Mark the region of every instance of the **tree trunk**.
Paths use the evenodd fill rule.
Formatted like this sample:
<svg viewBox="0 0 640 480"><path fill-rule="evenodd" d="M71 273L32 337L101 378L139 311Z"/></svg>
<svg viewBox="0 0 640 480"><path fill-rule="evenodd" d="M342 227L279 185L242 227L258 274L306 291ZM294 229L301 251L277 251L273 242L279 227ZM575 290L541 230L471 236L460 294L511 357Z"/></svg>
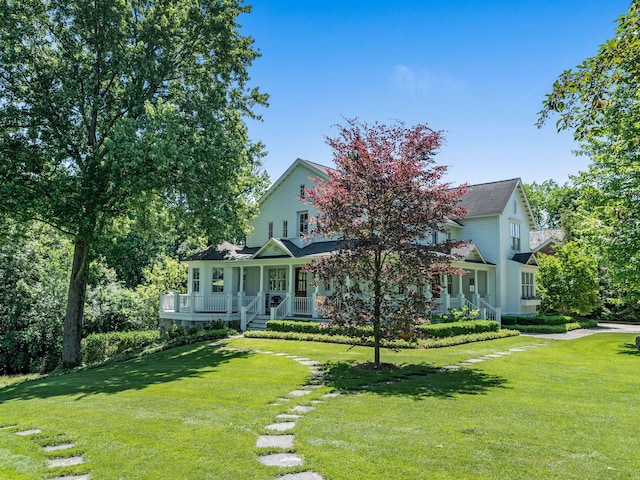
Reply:
<svg viewBox="0 0 640 480"><path fill-rule="evenodd" d="M81 346L83 317L87 283L88 283L88 257L89 247L88 242L81 240L76 240L74 246L74 252L73 263L68 294L68 300L64 323L63 343L62 350L61 363L63 368L70 368L80 365L82 361Z"/></svg>

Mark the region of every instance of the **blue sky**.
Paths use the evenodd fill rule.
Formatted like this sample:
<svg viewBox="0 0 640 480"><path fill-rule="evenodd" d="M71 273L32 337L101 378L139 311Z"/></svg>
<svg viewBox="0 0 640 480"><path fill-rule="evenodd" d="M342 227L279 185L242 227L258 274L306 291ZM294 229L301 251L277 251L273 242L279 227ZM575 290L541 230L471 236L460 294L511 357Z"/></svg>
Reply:
<svg viewBox="0 0 640 480"><path fill-rule="evenodd" d="M528 183L554 179L560 183L587 167L588 159L571 153L577 146L568 132L556 133L555 119L542 129L534 127L544 98L559 74L595 54L599 45L613 36L617 17L626 12L630 1L610 0L413 1L251 0L252 14L240 16L241 32L254 38L256 47L262 55L250 69L251 83L270 95L269 108L257 110L263 117L263 122L248 122L251 139L265 143L268 154L262 163L274 182L297 157L331 166L331 152L324 137L336 135L335 125L344 123L344 118L357 117L363 121L389 123L397 119L409 124L426 123L435 130L445 130L446 143L436 158L437 163L450 166L446 180L453 183L479 183L517 177Z"/></svg>

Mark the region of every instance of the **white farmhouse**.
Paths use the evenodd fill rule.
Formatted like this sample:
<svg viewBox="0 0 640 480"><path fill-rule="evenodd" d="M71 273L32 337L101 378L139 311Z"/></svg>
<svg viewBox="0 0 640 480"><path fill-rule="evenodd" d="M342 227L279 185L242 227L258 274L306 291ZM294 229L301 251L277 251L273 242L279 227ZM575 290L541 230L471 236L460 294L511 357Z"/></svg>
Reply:
<svg viewBox="0 0 640 480"><path fill-rule="evenodd" d="M270 318L318 318L316 296L328 293L323 285L313 287L301 267L319 256L330 255L337 250L337 242L331 239L303 238L308 231L310 219L318 213L314 208L300 200L305 187L313 188L315 179L327 179L328 167L298 158L259 200L260 214L250 223L254 231L247 236L245 245L239 246L226 243L208 248L187 258L189 280L187 293L165 292L160 299L160 317L164 327L172 323L182 326L202 325L215 320L231 321L240 319L242 329L259 328ZM536 257L528 250L530 230L534 227L532 212L520 178L470 186L460 203L468 212L463 220L449 221L438 235L469 242L460 252L465 259L452 265L464 270L466 274L442 278L443 289L440 298L434 300L435 309L444 312L466 306L473 310L479 310L484 318L500 319L500 314L534 314L539 303L535 290ZM434 242L445 240L433 237Z"/></svg>

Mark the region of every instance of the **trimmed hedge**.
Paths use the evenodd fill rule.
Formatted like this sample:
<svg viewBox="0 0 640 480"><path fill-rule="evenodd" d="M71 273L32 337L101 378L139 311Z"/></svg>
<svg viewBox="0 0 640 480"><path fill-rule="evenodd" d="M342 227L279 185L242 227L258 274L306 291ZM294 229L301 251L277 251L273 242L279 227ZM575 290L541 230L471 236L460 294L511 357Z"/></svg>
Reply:
<svg viewBox="0 0 640 480"><path fill-rule="evenodd" d="M108 358L114 357L129 349L138 348L144 345L159 339L159 332L156 330L144 330L142 331L115 332L91 334L82 340L81 345L83 359L85 363L93 363L103 361Z"/></svg>
<svg viewBox="0 0 640 480"><path fill-rule="evenodd" d="M410 342L402 340L391 341L385 340L382 341L382 346L386 348L398 349L403 348L411 349L422 348L435 348L451 346L462 344L496 339L519 335L521 333L515 330L503 329L499 331L492 331L462 335L436 339L421 339ZM244 336L248 338L261 338L306 341L312 341L326 343L331 343L366 346L374 346L374 339L371 337L359 338L340 335L319 334L294 332L268 331L248 331L244 332Z"/></svg>
<svg viewBox="0 0 640 480"><path fill-rule="evenodd" d="M557 315L541 315L537 316L502 316L502 324L525 333L565 333L572 330L583 328L592 328L597 326L597 321L593 320L576 317Z"/></svg>
<svg viewBox="0 0 640 480"><path fill-rule="evenodd" d="M369 326L358 326L350 329L334 326L328 323L324 323L309 321L275 320L267 322L266 327L268 331L281 332L288 332L329 335L334 336L359 337L366 337L373 336L373 327ZM495 332L499 330L498 322L486 320L470 320L464 321L436 324L427 324L418 326L419 336L422 338L443 338L460 335L488 332Z"/></svg>
<svg viewBox="0 0 640 480"><path fill-rule="evenodd" d="M484 332L496 332L500 329L498 323L490 320L470 320L466 321L421 325L418 327L421 332L428 337L443 338L460 335L483 333Z"/></svg>

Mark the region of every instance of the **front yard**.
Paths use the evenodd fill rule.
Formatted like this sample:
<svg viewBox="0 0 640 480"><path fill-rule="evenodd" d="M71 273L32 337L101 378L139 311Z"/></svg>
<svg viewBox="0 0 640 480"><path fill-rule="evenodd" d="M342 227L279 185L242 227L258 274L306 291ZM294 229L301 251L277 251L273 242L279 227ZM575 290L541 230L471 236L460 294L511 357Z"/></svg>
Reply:
<svg viewBox="0 0 640 480"><path fill-rule="evenodd" d="M640 416L637 394L638 351L632 348L634 334L599 334L570 341L556 341L511 355L494 358L453 371L436 371L432 369L500 351L543 342L532 337L516 337L432 350L383 351L382 361L406 364L401 372L360 372L349 367L349 362L366 362L372 358L371 348L316 343L259 339L232 339L225 344L240 351L222 351L208 343L186 346L124 363L116 363L72 374L49 377L0 388L0 427L17 425L0 431L0 479L39 479L54 475L46 467L47 454L39 447L56 437L71 440L87 463L64 470L67 474L90 472L91 479L275 479L284 472L312 470L331 480L434 478L450 479L557 478L623 479L640 477L640 459L637 455L637 420ZM325 401L295 422L295 451L303 457L306 465L283 470L259 464L256 440L287 406L268 405L305 384L309 377L308 367L285 357L251 352L257 350L284 352L326 362L332 375L326 386L297 402L308 403L335 389L344 395ZM17 429L42 429L34 437L18 437L13 433Z"/></svg>

